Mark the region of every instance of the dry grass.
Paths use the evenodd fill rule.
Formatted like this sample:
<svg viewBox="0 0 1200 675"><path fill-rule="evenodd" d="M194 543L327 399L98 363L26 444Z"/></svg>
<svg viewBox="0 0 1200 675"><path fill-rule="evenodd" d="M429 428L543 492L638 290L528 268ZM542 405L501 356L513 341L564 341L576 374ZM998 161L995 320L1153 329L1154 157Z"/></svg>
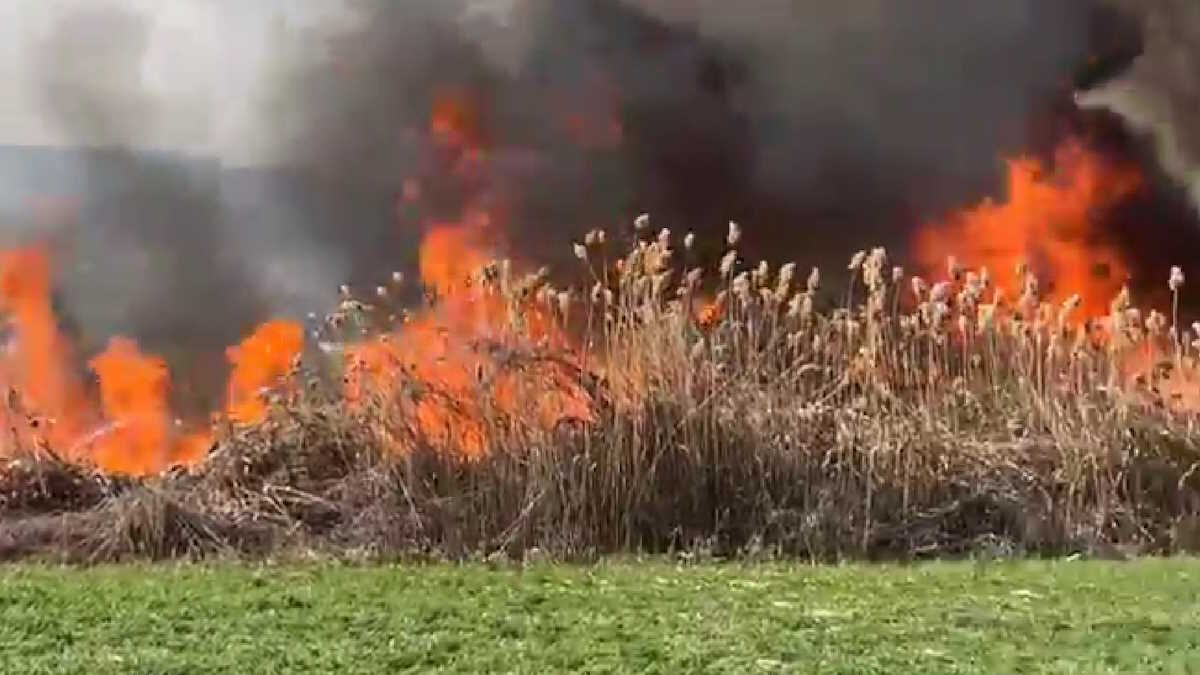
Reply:
<svg viewBox="0 0 1200 675"><path fill-rule="evenodd" d="M743 268L736 249L741 232L731 226L728 253L707 273L693 267L690 236L677 242L668 231L654 236L640 218L631 244L620 252L598 231L574 249L588 276L577 290L551 289L543 274L518 279L506 263L485 269L471 293L505 308L505 319L447 339L461 341L467 370L478 374L468 389L430 380L404 364L406 331L392 335L400 362L364 380L366 394L347 401L337 384L356 369L352 361L332 381L297 371L264 424L225 431L219 450L203 465L162 478L159 489L141 488L114 501L62 499L60 510L107 514L102 546L84 542L94 556L167 556L257 552L297 546L368 555L423 553L452 557L547 554L570 559L618 551L804 556L819 559L961 555L981 550L1053 554L1077 550L1171 551L1196 546L1200 500L1197 359L1200 350L1173 316L1135 311L1126 293L1114 299L1110 315L1085 322L1071 316L1077 302L1045 303L1030 272L1005 301L983 270L964 270L951 261L946 281L927 283L890 266L882 249L853 255L848 289L822 296L818 272L801 279L794 266ZM547 422L546 394L570 396L572 414ZM557 348L544 338L547 320L583 349ZM486 451L463 447L462 423L482 432ZM447 429L431 434L427 411L443 414ZM1178 298L1183 279L1173 271L1169 288ZM371 312L364 303L348 303L352 311Z"/></svg>

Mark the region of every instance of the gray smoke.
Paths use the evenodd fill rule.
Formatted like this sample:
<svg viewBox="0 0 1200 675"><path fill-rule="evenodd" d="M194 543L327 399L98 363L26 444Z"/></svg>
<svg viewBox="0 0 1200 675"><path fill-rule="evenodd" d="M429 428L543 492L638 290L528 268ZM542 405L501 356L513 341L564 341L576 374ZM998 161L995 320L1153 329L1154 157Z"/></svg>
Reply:
<svg viewBox="0 0 1200 675"><path fill-rule="evenodd" d="M1200 75L1200 5L1191 0L1122 0L1119 4L1141 15L1144 26L1144 52L1122 76L1079 97L1081 105L1108 108L1125 117L1131 125L1154 138L1162 166L1191 193L1194 203L1200 206Z"/></svg>
<svg viewBox="0 0 1200 675"><path fill-rule="evenodd" d="M1074 69L1088 57L1091 22L1098 3L1090 0L850 0L843 2L776 0L732 3L715 0L464 0L432 3L361 0L350 9L361 19L331 43L338 58L295 63L284 85L283 159L339 175L393 183L426 157L418 139L439 86L458 85L476 93L498 155L521 167L495 179L506 184L494 191L516 203L515 235L523 246L562 245L580 229L649 209L675 227L715 228L731 217L764 224L775 243L812 245L821 253L846 250L871 238L898 240L900 227L998 189L999 157L1027 149L1031 117L1047 113L1054 97L1069 98ZM625 126L625 147L609 157L586 153L554 128L564 109L586 114L619 116Z"/></svg>

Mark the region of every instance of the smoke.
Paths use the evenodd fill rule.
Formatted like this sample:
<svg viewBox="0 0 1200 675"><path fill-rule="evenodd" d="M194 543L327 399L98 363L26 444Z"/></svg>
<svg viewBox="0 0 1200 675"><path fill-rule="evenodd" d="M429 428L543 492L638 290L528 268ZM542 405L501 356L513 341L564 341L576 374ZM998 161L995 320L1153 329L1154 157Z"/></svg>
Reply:
<svg viewBox="0 0 1200 675"><path fill-rule="evenodd" d="M582 229L647 210L675 228L714 229L733 217L769 228L769 247L808 248L820 256L840 253L871 239L898 244L905 224L938 214L997 189L1001 157L1029 146L1031 120L1052 110L1051 102L1070 96L1075 69L1086 60L1097 3L1083 0L958 0L807 2L760 0L747 4L704 0L513 0L403 3L363 0L347 9L359 19L331 41L336 57L293 63L282 89L286 136L279 147L284 162L319 168L347 180L395 183L423 162L419 134L438 91L455 87L472 92L497 155L519 166L494 179L508 185L493 186L514 212L509 230L522 249L560 246ZM603 128L606 116L618 120L624 136L620 146L600 153L564 131L564 118L584 118L587 129Z"/></svg>
<svg viewBox="0 0 1200 675"><path fill-rule="evenodd" d="M712 233L734 218L750 224L750 250L822 264L868 243L900 244L913 223L997 190L1002 157L1028 148L1032 124L1071 92L1075 68L1088 57L1098 0L747 0L341 0L314 7L278 0L178 0L17 0L0 7L5 107L0 110L0 143L64 146L72 150L7 161L0 148L0 208L15 224L0 230L9 240L52 234L61 246L63 304L88 346L116 333L130 334L178 363L200 354L215 354L268 314L298 315L325 307L340 281L372 285L413 260L416 235L432 220L457 218L468 205L487 205L501 222L512 254L542 262L559 260L572 236L650 210L661 225ZM431 109L447 98L462 107L490 159L487 171L464 174L428 133ZM77 203L76 219L31 222L20 195L57 190ZM421 201L397 206L405 183L421 184Z"/></svg>
<svg viewBox="0 0 1200 675"><path fill-rule="evenodd" d="M1131 125L1154 138L1162 166L1189 191L1195 204L1200 205L1200 120L1195 112L1200 108L1200 24L1200 5L1188 0L1137 0L1137 2L1121 1L1121 5L1141 16L1144 26L1144 51L1121 77L1079 96L1082 106L1109 108L1125 117Z"/></svg>

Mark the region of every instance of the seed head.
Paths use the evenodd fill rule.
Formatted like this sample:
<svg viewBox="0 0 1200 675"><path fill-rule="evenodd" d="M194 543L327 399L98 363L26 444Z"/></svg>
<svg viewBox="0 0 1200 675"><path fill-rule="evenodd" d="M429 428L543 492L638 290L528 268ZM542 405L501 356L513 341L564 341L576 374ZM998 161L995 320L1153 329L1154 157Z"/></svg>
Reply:
<svg viewBox="0 0 1200 675"><path fill-rule="evenodd" d="M404 276L402 272L398 271L393 271L391 277L393 283L398 285L404 283Z"/></svg>
<svg viewBox="0 0 1200 675"><path fill-rule="evenodd" d="M911 281L912 292L915 298L918 302L922 301L928 288L927 283L920 277L914 276Z"/></svg>
<svg viewBox="0 0 1200 675"><path fill-rule="evenodd" d="M892 269L892 283L896 284L900 283L903 279L904 275L904 271L903 267L899 266L894 266Z"/></svg>
<svg viewBox="0 0 1200 675"><path fill-rule="evenodd" d="M576 243L573 245L573 249L575 257L581 261L585 261L586 262L588 258L588 254L586 246L583 244Z"/></svg>
<svg viewBox="0 0 1200 675"><path fill-rule="evenodd" d="M695 236L693 232L688 232L684 238L684 244L685 250L690 250L693 248L695 240Z"/></svg>
<svg viewBox="0 0 1200 675"><path fill-rule="evenodd" d="M381 298L386 298L388 294L388 289L384 286L378 286L375 288L377 297Z"/></svg>
<svg viewBox="0 0 1200 675"><path fill-rule="evenodd" d="M742 232L740 226L735 221L730 221L728 227L727 242L730 247L736 247L740 240Z"/></svg>
<svg viewBox="0 0 1200 675"><path fill-rule="evenodd" d="M852 256L847 269L851 271L856 271L861 267L865 259L866 255L866 251L858 251Z"/></svg>
<svg viewBox="0 0 1200 675"><path fill-rule="evenodd" d="M793 262L788 262L780 267L778 280L780 285L786 286L790 284L793 280L796 268L796 264Z"/></svg>
<svg viewBox="0 0 1200 675"><path fill-rule="evenodd" d="M1184 284L1184 275L1181 268L1178 266L1173 266L1170 270L1168 285L1170 290L1177 293Z"/></svg>
<svg viewBox="0 0 1200 675"><path fill-rule="evenodd" d="M640 231L645 230L649 226L650 222L650 218L649 214L642 214L635 219L634 224L635 230Z"/></svg>
<svg viewBox="0 0 1200 675"><path fill-rule="evenodd" d="M720 272L723 277L728 277L732 272L737 259L737 253L734 249L725 254L721 261L719 266Z"/></svg>
<svg viewBox="0 0 1200 675"><path fill-rule="evenodd" d="M670 238L671 234L669 229L663 227L658 234L657 240L660 246L665 249L669 248L670 242Z"/></svg>
<svg viewBox="0 0 1200 675"><path fill-rule="evenodd" d="M810 293L814 293L819 289L820 283L820 272L818 267L813 267L811 271L806 284L807 291Z"/></svg>
<svg viewBox="0 0 1200 675"><path fill-rule="evenodd" d="M742 272L735 277L732 282L731 287L734 293L744 298L748 294L749 288L749 281L746 273Z"/></svg>

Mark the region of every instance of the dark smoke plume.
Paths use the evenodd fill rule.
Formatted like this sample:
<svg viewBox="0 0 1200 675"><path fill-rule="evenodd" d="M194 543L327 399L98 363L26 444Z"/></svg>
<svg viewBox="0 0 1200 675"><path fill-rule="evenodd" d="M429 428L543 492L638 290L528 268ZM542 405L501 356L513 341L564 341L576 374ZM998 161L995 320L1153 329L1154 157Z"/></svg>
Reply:
<svg viewBox="0 0 1200 675"><path fill-rule="evenodd" d="M590 0L406 3L366 0L355 3L356 29L332 39L332 58L298 67L280 100L291 108L284 160L321 169L355 183L394 183L415 170L421 130L436 92L450 86L472 91L498 155L520 166L499 177L520 246L560 245L581 229L646 210L674 228L714 229L733 217L760 225L773 244L837 255L869 240L901 242L905 226L996 190L1001 156L1028 148L1031 118L1051 114L1053 100L1070 96L1073 73L1089 54L1094 3L1080 0L958 0L811 2L768 0L740 3L669 0ZM590 150L562 132L562 120L569 115L614 116L623 126L623 144L608 152Z"/></svg>

